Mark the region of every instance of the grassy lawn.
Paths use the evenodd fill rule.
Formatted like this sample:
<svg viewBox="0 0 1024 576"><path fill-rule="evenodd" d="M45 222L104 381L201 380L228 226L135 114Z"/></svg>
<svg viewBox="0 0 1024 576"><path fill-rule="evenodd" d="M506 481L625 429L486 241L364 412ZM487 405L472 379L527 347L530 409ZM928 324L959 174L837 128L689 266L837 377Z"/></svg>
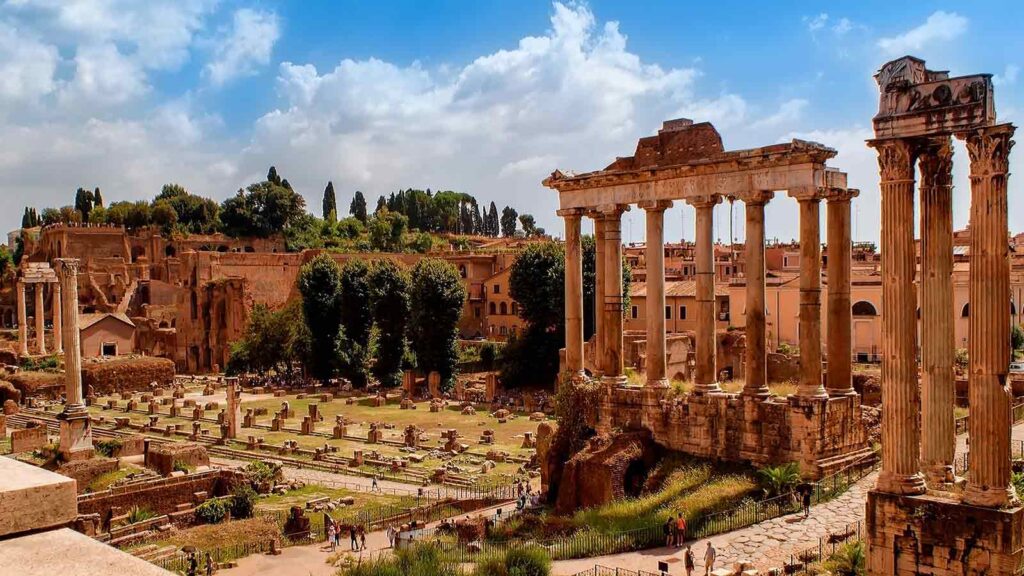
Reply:
<svg viewBox="0 0 1024 576"><path fill-rule="evenodd" d="M123 464L120 468L103 474L97 477L90 482L86 488L85 492L96 492L105 490L117 482L125 478L131 474L142 471L142 469L129 464Z"/></svg>
<svg viewBox="0 0 1024 576"><path fill-rule="evenodd" d="M186 546L194 546L199 549L208 550L219 548L224 548L247 543L263 542L280 538L280 528L275 522L261 518L242 519L213 525L204 525L196 526L185 529L176 529L170 532L168 537L159 541L150 543L162 546L172 545L180 548Z"/></svg>

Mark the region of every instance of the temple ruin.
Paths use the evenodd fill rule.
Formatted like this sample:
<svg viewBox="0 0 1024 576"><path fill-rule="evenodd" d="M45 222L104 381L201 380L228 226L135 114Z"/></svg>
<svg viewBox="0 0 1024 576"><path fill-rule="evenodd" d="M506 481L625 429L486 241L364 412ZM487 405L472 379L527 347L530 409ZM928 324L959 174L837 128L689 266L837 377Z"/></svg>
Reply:
<svg viewBox="0 0 1024 576"><path fill-rule="evenodd" d="M868 143L877 151L881 178L881 226L883 289L882 468L876 487L868 494L867 515L870 574L1018 574L1024 557L1024 511L1011 484L1011 392L1007 384L1010 357L1007 175L1014 125L996 122L991 75L983 74L950 78L948 72L927 70L923 60L907 56L884 64L876 76L881 94L878 113L874 119L875 139ZM954 136L964 141L969 154L971 191L970 228L969 404L971 409L968 431L970 449L967 479L954 478L952 281L952 142ZM915 166L920 171L921 299L915 294L914 203ZM920 343L914 325L918 300L921 317ZM921 345L920 384L916 352Z"/></svg>
<svg viewBox="0 0 1024 576"><path fill-rule="evenodd" d="M848 188L846 174L825 164L837 152L820 144L798 140L749 150L726 151L713 125L678 119L665 122L658 134L640 139L634 156L619 158L603 170L573 176L556 171L543 184L559 192L560 213L565 223L566 251L565 281L566 366L573 378L585 378L583 358L581 228L583 216L594 220L597 257L597 363L592 375L602 381L602 399L594 424L598 430L646 430L660 446L690 454L757 464L797 461L805 475L817 478L870 455L860 417L860 399L851 386L850 205L858 191ZM765 317L764 208L776 191L786 191L800 205L800 375L798 392L786 398L772 397L767 386ZM746 332L744 387L739 395L721 391L716 362L716 318L713 249L713 210L725 198L743 200L746 212ZM680 398L670 398L666 369L664 242L664 211L679 199L696 208L696 325L693 391ZM646 385L628 386L623 365L623 320L621 214L635 204L646 211L647 314ZM818 211L823 200L828 204L828 245L838 247L828 260L828 371L823 375L821 345L821 239Z"/></svg>

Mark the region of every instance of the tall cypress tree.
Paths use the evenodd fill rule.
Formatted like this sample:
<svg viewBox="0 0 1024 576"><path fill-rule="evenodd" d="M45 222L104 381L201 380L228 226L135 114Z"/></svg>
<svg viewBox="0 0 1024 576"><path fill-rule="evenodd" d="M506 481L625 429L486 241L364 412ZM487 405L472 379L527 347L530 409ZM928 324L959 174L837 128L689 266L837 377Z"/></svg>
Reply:
<svg viewBox="0 0 1024 576"><path fill-rule="evenodd" d="M350 214L365 224L368 218L366 201L361 191L357 190L350 204Z"/></svg>
<svg viewBox="0 0 1024 576"><path fill-rule="evenodd" d="M93 207L103 207L103 198L99 187L96 187L93 196Z"/></svg>
<svg viewBox="0 0 1024 576"><path fill-rule="evenodd" d="M334 223L337 219L337 210L335 193L332 181L329 181L326 186L324 191L322 203L322 213L323 219Z"/></svg>

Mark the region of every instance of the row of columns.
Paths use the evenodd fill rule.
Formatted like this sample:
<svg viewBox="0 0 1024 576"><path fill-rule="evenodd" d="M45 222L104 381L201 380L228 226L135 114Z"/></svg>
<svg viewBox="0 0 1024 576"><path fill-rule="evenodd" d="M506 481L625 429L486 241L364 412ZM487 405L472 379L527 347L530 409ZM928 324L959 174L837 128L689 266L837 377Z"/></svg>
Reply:
<svg viewBox="0 0 1024 576"><path fill-rule="evenodd" d="M791 192L800 204L801 250L800 318L801 376L798 395L807 398L854 395L851 378L850 241L850 204L856 189L817 189ZM596 316L597 372L610 384L624 384L622 349L622 274L621 213L629 207L614 205L595 210L565 209L558 212L565 222L566 254L565 282L566 360L568 370L576 377L583 374L583 355L581 218L586 215L595 219L597 312ZM761 398L769 395L767 376L767 337L765 308L764 209L774 192L757 190L739 197L746 203L746 378L742 394ZM721 392L716 373L716 315L713 224L713 208L722 201L722 195L710 194L685 198L696 211L696 319L694 393L704 394ZM665 324L664 213L673 203L667 200L640 201L639 206L646 211L647 320L646 369L647 387L662 388L668 386ZM821 272L819 206L822 199L828 200L828 244L830 248L827 273L829 288L828 387L822 383L820 278Z"/></svg>
<svg viewBox="0 0 1024 576"><path fill-rule="evenodd" d="M61 307L61 288L59 283L43 282L32 282L34 286L35 300L35 315L36 353L40 355L47 355L45 340L45 313L44 286L51 285L51 298L53 331L55 348L54 353L63 354ZM25 356L29 355L26 287L27 283L20 280L17 283L17 311L18 319L19 351L20 355Z"/></svg>
<svg viewBox="0 0 1024 576"><path fill-rule="evenodd" d="M911 495L924 493L930 485L939 489L953 481L954 431L954 356L952 290L952 150L949 136L935 138L874 140L870 143L877 151L881 177L882 209L881 235L883 288L882 439L882 468L876 488L885 492ZM1017 500L1010 482L1011 394L1007 381L1010 358L1008 294L1009 285L1007 190L1008 158L1014 127L1000 124L957 135L965 140L970 158L971 204L970 216L969 337L969 404L971 408L968 430L970 445L969 472L963 502L981 506L1004 507ZM915 164L921 171L920 219L921 243L921 381L918 385L915 275L914 206Z"/></svg>

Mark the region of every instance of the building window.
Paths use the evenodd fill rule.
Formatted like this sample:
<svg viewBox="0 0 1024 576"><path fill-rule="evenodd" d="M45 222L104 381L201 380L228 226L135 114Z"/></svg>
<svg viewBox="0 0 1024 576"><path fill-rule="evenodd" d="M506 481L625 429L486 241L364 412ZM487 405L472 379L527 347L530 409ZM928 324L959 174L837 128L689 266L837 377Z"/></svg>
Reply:
<svg viewBox="0 0 1024 576"><path fill-rule="evenodd" d="M877 316L877 311L874 305L867 301L857 301L852 307L852 315L859 317L870 317Z"/></svg>
<svg viewBox="0 0 1024 576"><path fill-rule="evenodd" d="M460 275L463 279L467 278L467 270L465 265L460 265L459 269Z"/></svg>
<svg viewBox="0 0 1024 576"><path fill-rule="evenodd" d="M686 307L684 306L680 306L679 309L679 319L682 320L686 320Z"/></svg>
<svg viewBox="0 0 1024 576"><path fill-rule="evenodd" d="M500 335L502 336L506 336L507 334L507 327L505 326L501 326L500 329Z"/></svg>
<svg viewBox="0 0 1024 576"><path fill-rule="evenodd" d="M492 290L494 294L500 294L500 285L498 284L494 284Z"/></svg>
<svg viewBox="0 0 1024 576"><path fill-rule="evenodd" d="M788 261L788 257L784 257L783 262L783 267L787 267L789 266Z"/></svg>
<svg viewBox="0 0 1024 576"><path fill-rule="evenodd" d="M106 342L101 345L101 356L117 356L117 344L112 342Z"/></svg>
<svg viewBox="0 0 1024 576"><path fill-rule="evenodd" d="M476 318L480 318L481 316L481 311L480 307L474 307L474 317Z"/></svg>
<svg viewBox="0 0 1024 576"><path fill-rule="evenodd" d="M961 317L964 318L968 318L969 316L969 303L966 303L962 308L961 313Z"/></svg>
<svg viewBox="0 0 1024 576"><path fill-rule="evenodd" d="M671 320L672 315L672 311L671 306L665 306L665 319L667 320Z"/></svg>
<svg viewBox="0 0 1024 576"><path fill-rule="evenodd" d="M512 302L511 307L511 313L514 315L518 315L518 306L517 302Z"/></svg>
<svg viewBox="0 0 1024 576"><path fill-rule="evenodd" d="M492 315L496 314L496 305L494 302L490 302L489 305L489 313Z"/></svg>
<svg viewBox="0 0 1024 576"><path fill-rule="evenodd" d="M638 318L638 308L636 305L632 305L634 306L631 306L631 318L635 320L636 319Z"/></svg>
<svg viewBox="0 0 1024 576"><path fill-rule="evenodd" d="M503 315L507 315L508 311L506 302L502 302L501 304L500 302L500 314Z"/></svg>

